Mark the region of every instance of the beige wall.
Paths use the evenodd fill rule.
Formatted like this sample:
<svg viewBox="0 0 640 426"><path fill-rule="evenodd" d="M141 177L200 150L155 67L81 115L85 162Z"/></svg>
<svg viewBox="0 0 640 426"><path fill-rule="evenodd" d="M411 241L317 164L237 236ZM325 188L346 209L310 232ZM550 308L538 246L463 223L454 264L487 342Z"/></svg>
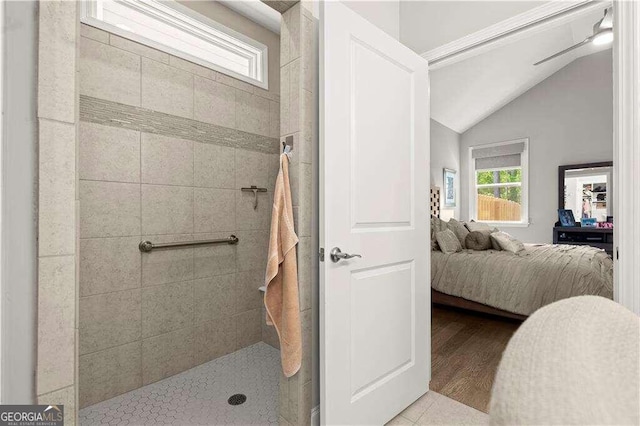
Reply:
<svg viewBox="0 0 640 426"><path fill-rule="evenodd" d="M278 169L279 95L96 29L82 25L80 47L80 158L80 340L79 345L80 407L84 407L169 376L262 340L262 299L258 287L263 285L274 181ZM232 234L239 236L240 244L167 250L141 254L138 249L139 240L165 242L227 237ZM259 195L258 210L253 210L253 195L239 190L252 185L270 189ZM202 129L202 135L189 132L192 128ZM126 120L112 121L124 113Z"/></svg>

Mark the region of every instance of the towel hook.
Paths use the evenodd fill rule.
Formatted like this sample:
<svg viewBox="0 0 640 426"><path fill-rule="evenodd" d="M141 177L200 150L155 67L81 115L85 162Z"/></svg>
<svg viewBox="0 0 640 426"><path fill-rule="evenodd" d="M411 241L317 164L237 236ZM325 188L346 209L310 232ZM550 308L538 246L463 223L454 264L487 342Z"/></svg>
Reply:
<svg viewBox="0 0 640 426"><path fill-rule="evenodd" d="M287 154L290 158L290 153L293 149L293 136L287 136L283 142L282 140L283 152L283 153Z"/></svg>
<svg viewBox="0 0 640 426"><path fill-rule="evenodd" d="M241 188L241 191L246 192L253 192L254 196L254 210L257 210L258 204L258 198L257 196L258 192L267 192L267 188L258 188L257 186L253 185L250 187L245 187Z"/></svg>

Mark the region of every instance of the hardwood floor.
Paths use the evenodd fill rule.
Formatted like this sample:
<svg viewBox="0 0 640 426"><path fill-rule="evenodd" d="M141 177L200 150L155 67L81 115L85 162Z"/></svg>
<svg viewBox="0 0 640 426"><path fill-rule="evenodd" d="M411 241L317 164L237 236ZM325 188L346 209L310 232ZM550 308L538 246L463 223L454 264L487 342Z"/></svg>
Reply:
<svg viewBox="0 0 640 426"><path fill-rule="evenodd" d="M434 305L432 311L432 378L430 384L430 389L455 400L484 412L488 412L492 384L503 352L510 338L522 322L449 308Z"/></svg>

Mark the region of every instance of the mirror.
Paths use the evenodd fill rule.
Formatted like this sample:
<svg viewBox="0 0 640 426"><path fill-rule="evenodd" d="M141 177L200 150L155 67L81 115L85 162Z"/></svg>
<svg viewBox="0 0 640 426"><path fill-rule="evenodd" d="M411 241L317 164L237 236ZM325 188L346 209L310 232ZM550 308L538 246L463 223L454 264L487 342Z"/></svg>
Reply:
<svg viewBox="0 0 640 426"><path fill-rule="evenodd" d="M613 215L612 206L613 162L601 162L573 165L559 166L559 186L558 190L559 200L559 208L572 210L576 221L579 222L581 218L594 218L599 222L606 222L608 217Z"/></svg>

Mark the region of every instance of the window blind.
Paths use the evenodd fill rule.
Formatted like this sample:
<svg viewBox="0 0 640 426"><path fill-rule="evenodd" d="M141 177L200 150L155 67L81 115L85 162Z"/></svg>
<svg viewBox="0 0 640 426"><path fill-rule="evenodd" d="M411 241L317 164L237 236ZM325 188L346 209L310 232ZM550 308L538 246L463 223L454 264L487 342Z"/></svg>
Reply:
<svg viewBox="0 0 640 426"><path fill-rule="evenodd" d="M525 142L517 142L513 143L488 147L480 147L472 149L472 157L475 163L475 170L481 170L514 167L521 167L521 154L525 149Z"/></svg>

